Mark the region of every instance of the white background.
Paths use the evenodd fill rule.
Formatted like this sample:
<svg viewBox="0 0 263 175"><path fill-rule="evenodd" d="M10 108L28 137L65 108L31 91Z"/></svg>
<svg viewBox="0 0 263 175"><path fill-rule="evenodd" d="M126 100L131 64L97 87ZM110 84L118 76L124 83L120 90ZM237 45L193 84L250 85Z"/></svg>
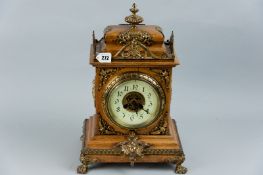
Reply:
<svg viewBox="0 0 263 175"><path fill-rule="evenodd" d="M94 113L93 101L91 93L92 80L94 76L94 68L90 66L88 61L92 30L96 31L97 38L101 38L106 25L124 23L124 17L130 14L129 9L133 1L115 0L108 1L96 0L37 0L0 0L0 175L20 175L75 174L75 168L79 165L80 137L82 129L82 122L85 118ZM263 72L263 2L259 0L158 0L138 0L139 15L143 16L146 24L154 24L162 26L165 36L170 36L170 32L174 29L177 54L182 64L175 68L173 78L173 90L172 113L177 122L186 157L185 165L189 170L188 174L199 175L233 175L263 175L263 96L262 92L263 86L262 78ZM112 174L116 175L131 174L173 174L173 166L160 164L140 165L131 168L127 165L97 165L90 170L90 174Z"/></svg>

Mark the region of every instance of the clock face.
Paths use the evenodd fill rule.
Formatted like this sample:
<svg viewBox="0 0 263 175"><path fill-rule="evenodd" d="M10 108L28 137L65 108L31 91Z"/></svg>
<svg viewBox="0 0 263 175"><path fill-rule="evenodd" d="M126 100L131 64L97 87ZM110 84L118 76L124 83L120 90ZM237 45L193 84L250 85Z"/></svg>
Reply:
<svg viewBox="0 0 263 175"><path fill-rule="evenodd" d="M138 128L147 126L151 123L159 116L162 111L164 104L164 96L162 90L155 80L143 74L131 74L134 76L123 76L127 78L125 78L116 82L110 90L107 95L107 110L112 120L119 125L123 127L130 128Z"/></svg>

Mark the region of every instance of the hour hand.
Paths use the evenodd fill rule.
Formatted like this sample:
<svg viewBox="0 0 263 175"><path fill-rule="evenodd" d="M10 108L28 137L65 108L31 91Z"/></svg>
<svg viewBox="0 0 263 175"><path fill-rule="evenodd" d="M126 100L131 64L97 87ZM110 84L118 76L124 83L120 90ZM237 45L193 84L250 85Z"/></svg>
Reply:
<svg viewBox="0 0 263 175"><path fill-rule="evenodd" d="M148 115L149 113L149 109L146 109L146 111L143 107L142 110L146 112Z"/></svg>

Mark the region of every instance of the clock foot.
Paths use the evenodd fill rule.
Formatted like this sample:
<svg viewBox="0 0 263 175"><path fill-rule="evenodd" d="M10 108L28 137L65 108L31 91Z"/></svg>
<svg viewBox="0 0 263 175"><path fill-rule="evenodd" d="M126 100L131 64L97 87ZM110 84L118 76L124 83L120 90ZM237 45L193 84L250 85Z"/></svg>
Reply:
<svg viewBox="0 0 263 175"><path fill-rule="evenodd" d="M77 171L78 174L86 174L88 171L88 165L87 165L81 164L83 165L78 166Z"/></svg>
<svg viewBox="0 0 263 175"><path fill-rule="evenodd" d="M86 174L88 171L88 165L90 165L90 164L98 162L97 158L90 157L90 155L86 154L82 149L82 153L80 155L80 163L81 161L82 165L78 166L77 171L77 173L82 174Z"/></svg>
<svg viewBox="0 0 263 175"><path fill-rule="evenodd" d="M185 174L187 172L187 168L183 166L182 165L183 161L184 163L185 157L183 153L180 153L180 154L170 158L167 160L169 163L172 163L176 165L175 172L177 174Z"/></svg>
<svg viewBox="0 0 263 175"><path fill-rule="evenodd" d="M187 168L186 168L180 164L178 164L177 166L176 164L175 173L178 174L185 174L187 172Z"/></svg>

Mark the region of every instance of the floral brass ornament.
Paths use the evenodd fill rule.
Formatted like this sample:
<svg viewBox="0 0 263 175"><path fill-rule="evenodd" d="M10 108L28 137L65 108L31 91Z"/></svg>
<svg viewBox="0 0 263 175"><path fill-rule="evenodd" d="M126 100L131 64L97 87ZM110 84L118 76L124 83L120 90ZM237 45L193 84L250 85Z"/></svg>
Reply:
<svg viewBox="0 0 263 175"><path fill-rule="evenodd" d="M112 74L114 74L117 70L117 68L107 68L109 69L105 68L99 68L99 78L100 82L99 83L98 89L99 91L106 82Z"/></svg>
<svg viewBox="0 0 263 175"><path fill-rule="evenodd" d="M116 132L112 127L108 125L106 121L102 119L101 115L99 118L99 133L102 135L120 135L123 133Z"/></svg>
<svg viewBox="0 0 263 175"><path fill-rule="evenodd" d="M150 57L153 58L157 58L148 48L152 43L152 37L149 33L145 31L137 30L136 25L137 25L143 21L143 18L135 14L139 11L136 7L135 2L130 10L132 13L132 15L125 17L125 21L132 25L131 26L127 31L120 33L117 37L116 42L124 46L113 56L116 57L130 58L137 59Z"/></svg>
<svg viewBox="0 0 263 175"><path fill-rule="evenodd" d="M158 74L161 78L161 79L165 84L167 89L169 89L170 80L170 76L171 72L169 69L153 69L151 68L150 70Z"/></svg>
<svg viewBox="0 0 263 175"><path fill-rule="evenodd" d="M121 142L116 145L116 148L120 148L122 153L127 156L129 157L131 167L132 166L134 166L134 162L136 161L138 157L141 158L143 158L145 150L151 146L151 145L142 141L138 140L138 138L133 131L132 131L128 137L128 141Z"/></svg>
<svg viewBox="0 0 263 175"><path fill-rule="evenodd" d="M158 124L150 133L152 135L164 135L168 134L168 127L167 129L168 125L166 116L168 115L167 111L164 116L162 117L164 118L161 118Z"/></svg>
<svg viewBox="0 0 263 175"><path fill-rule="evenodd" d="M118 35L117 40L118 43L122 45L124 45L114 56L114 57L133 58L137 59L149 57L155 58L154 54L149 50L147 46L150 46L152 41L152 38L149 33L148 33L144 31L138 31L133 28L129 29L129 30Z"/></svg>

